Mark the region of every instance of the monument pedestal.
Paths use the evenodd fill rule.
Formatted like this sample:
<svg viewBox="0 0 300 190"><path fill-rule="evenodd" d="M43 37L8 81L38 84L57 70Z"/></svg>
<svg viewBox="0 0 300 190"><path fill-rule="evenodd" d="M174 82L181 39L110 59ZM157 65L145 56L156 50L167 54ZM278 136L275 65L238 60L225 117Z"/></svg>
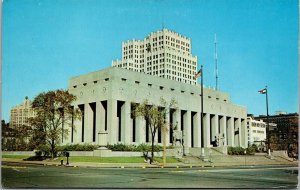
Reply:
<svg viewBox="0 0 300 190"><path fill-rule="evenodd" d="M206 155L205 154L204 148L201 148L201 152L200 159L205 162L208 162L209 161L209 157Z"/></svg>
<svg viewBox="0 0 300 190"><path fill-rule="evenodd" d="M271 155L271 152L269 148L268 151L268 155L266 157L273 160L274 158L275 157Z"/></svg>
<svg viewBox="0 0 300 190"><path fill-rule="evenodd" d="M175 154L175 158L180 159L183 157L182 147L176 147L174 148Z"/></svg>
<svg viewBox="0 0 300 190"><path fill-rule="evenodd" d="M111 156L112 151L108 149L105 147L107 144L107 133L108 135L107 131L101 131L99 132L98 133L98 139L99 139L98 143L100 146L98 149L94 150L94 156L103 157L107 157Z"/></svg>
<svg viewBox="0 0 300 190"><path fill-rule="evenodd" d="M101 157L110 157L112 153L113 152L105 147L101 147L95 150L94 151L94 156Z"/></svg>

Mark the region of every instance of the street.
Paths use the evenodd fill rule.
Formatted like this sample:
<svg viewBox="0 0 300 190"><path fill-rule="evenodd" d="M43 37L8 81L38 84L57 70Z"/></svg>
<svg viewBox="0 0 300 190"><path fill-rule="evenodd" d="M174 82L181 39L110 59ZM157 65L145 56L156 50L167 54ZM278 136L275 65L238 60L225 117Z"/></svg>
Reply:
<svg viewBox="0 0 300 190"><path fill-rule="evenodd" d="M245 168L241 167L189 168L94 168L74 167L52 166L22 165L4 165L2 167L2 187L5 188L297 188L298 180L297 181L298 172L298 168L285 166L251 167Z"/></svg>

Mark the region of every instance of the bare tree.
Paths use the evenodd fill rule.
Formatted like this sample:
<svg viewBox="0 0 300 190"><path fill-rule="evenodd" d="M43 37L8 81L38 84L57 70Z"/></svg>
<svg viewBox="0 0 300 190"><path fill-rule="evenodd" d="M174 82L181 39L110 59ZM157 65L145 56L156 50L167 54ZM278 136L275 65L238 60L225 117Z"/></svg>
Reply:
<svg viewBox="0 0 300 190"><path fill-rule="evenodd" d="M177 104L175 100L173 99L171 100L169 104L162 98L161 97L160 104L161 105L156 105L150 104L148 100L144 100L143 103L140 104L134 108L133 113L134 117L138 117L141 116L145 118L147 126L145 127L149 127L151 135L151 154L150 163L153 163L154 155L154 150L155 136L159 128L163 130L166 132L169 125L170 124L166 122L166 116L169 112L170 108L175 108Z"/></svg>

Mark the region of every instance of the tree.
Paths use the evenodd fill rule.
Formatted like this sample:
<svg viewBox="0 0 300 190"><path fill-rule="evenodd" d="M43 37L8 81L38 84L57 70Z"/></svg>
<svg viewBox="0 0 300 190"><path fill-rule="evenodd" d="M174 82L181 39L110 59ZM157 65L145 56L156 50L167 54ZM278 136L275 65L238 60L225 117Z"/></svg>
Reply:
<svg viewBox="0 0 300 190"><path fill-rule="evenodd" d="M44 92L35 97L32 103L32 107L34 110L35 116L29 119L30 123L32 126L34 131L33 134L33 138L36 142L35 147L42 144L48 144L50 147L50 151L52 158L56 155L55 148L61 139L62 135L67 136L69 131L66 127L73 127L72 122L72 116L74 120L78 116L78 111L73 109L72 102L76 100L76 97L65 90L58 90L54 91Z"/></svg>
<svg viewBox="0 0 300 190"><path fill-rule="evenodd" d="M145 127L149 127L151 135L151 154L150 163L153 163L154 155L154 142L156 133L159 129L163 129L160 131L164 131L166 132L169 125L170 124L166 122L166 116L169 112L170 108L175 108L177 104L175 100L173 98L170 103L170 104L167 105L167 103L162 97L160 101L160 106L154 105L150 105L149 101L147 100L143 101L143 103L138 105L134 108L133 113L134 117L138 117L141 116L145 118L147 126Z"/></svg>
<svg viewBox="0 0 300 190"><path fill-rule="evenodd" d="M288 123L289 123L287 127L287 147L288 155L291 157L297 157L298 153L298 121L299 123L298 117L292 117L294 118L290 118Z"/></svg>
<svg viewBox="0 0 300 190"><path fill-rule="evenodd" d="M15 141L16 134L15 129L11 128L10 127L9 123L6 123L5 120L2 120L1 122L2 142L2 150L15 150L16 140Z"/></svg>
<svg viewBox="0 0 300 190"><path fill-rule="evenodd" d="M31 126L25 125L21 125L15 128L15 136L16 144L15 142L16 150L31 150L29 144L29 138L31 134L32 128L31 130Z"/></svg>

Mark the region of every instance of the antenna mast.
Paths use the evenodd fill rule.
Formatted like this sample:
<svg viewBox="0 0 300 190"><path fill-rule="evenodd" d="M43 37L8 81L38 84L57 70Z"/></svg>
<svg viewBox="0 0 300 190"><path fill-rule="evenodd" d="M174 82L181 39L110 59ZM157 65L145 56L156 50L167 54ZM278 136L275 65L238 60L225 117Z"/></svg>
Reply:
<svg viewBox="0 0 300 190"><path fill-rule="evenodd" d="M215 33L215 39L214 43L215 47L215 70L216 80L216 84L215 89L218 90L218 65L217 50L217 38Z"/></svg>

